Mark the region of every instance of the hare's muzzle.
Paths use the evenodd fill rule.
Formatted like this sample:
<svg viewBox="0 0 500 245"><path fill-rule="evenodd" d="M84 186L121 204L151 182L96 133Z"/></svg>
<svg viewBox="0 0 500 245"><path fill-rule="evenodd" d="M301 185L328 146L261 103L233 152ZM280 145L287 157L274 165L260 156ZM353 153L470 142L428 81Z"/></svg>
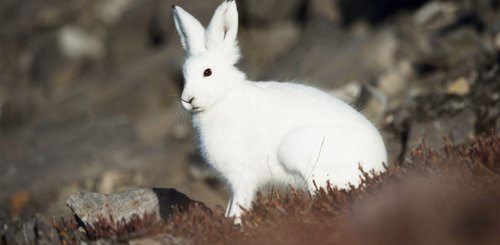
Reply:
<svg viewBox="0 0 500 245"><path fill-rule="evenodd" d="M187 99L181 98L181 103L184 109L191 112L198 112L202 111L202 108L200 107L198 107L193 104L195 99L194 97L191 97Z"/></svg>

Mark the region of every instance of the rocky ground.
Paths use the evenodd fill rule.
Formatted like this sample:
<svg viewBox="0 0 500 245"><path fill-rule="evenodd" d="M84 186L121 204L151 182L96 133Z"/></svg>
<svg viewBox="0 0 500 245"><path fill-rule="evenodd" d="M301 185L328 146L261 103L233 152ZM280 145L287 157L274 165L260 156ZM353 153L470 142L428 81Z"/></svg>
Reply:
<svg viewBox="0 0 500 245"><path fill-rule="evenodd" d="M211 207L225 204L225 191L203 164L198 155L188 115L179 108L178 96L182 87L181 64L184 56L171 20L170 6L174 3L181 5L206 24L220 0L199 1L119 0L71 0L27 1L4 0L0 5L0 108L0 214L7 219L22 219L38 213L44 217L71 215L64 203L69 195L82 190L105 193L140 187L172 187ZM239 37L244 57L240 66L251 79L301 80L320 87L337 95L364 112L383 131L390 155L390 165L397 165L409 157L410 150L421 142L438 149L444 147L443 136L450 136L458 144L464 143L493 128L500 129L500 3L496 0L425 1L421 0L379 1L375 5L367 0L258 1L240 0L238 4L241 22Z"/></svg>

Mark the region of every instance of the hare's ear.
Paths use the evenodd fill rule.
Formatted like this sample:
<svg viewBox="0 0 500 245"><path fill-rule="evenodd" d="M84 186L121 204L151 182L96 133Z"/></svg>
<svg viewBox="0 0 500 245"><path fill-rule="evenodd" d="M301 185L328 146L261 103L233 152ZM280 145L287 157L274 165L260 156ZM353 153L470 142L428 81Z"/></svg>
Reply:
<svg viewBox="0 0 500 245"><path fill-rule="evenodd" d="M190 14L180 7L173 5L173 16L176 28L180 36L182 45L186 52L187 56L192 56L200 53L206 50L204 37L205 35L205 30L199 21Z"/></svg>
<svg viewBox="0 0 500 245"><path fill-rule="evenodd" d="M209 50L220 50L228 55L234 59L234 63L236 63L239 57L239 49L237 41L238 18L238 14L235 1L233 0L226 0L217 8L212 18L208 27L205 35L206 45Z"/></svg>

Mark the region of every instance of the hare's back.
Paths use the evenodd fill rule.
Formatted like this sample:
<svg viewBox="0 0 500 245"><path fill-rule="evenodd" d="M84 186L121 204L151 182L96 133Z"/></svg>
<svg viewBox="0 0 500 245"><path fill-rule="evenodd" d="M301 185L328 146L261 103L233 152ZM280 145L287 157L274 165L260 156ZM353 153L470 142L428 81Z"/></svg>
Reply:
<svg viewBox="0 0 500 245"><path fill-rule="evenodd" d="M359 126L370 127L371 123L359 112L341 100L317 88L301 84L293 83L267 82L258 84L268 93L269 102L274 111L280 111L279 115L286 119L288 114L293 117L304 119L304 124L316 123L314 124L348 124L352 126L361 125Z"/></svg>
<svg viewBox="0 0 500 245"><path fill-rule="evenodd" d="M304 85L292 83L271 83L266 85L272 95L270 103L274 103L272 111L277 113L269 114L276 120L280 122L280 126L284 131L288 132L298 127L309 126L320 128L325 131L324 133L346 142L350 142L360 147L373 148L374 146L380 146L380 152L385 152L385 148L381 137L375 126L359 112L349 105L329 94L319 89Z"/></svg>

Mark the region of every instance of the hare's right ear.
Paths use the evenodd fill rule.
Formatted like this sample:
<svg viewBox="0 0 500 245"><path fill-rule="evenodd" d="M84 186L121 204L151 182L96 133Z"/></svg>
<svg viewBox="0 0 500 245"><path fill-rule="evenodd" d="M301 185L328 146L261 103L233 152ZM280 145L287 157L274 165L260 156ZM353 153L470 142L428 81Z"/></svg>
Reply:
<svg viewBox="0 0 500 245"><path fill-rule="evenodd" d="M216 10L207 28L205 36L206 44L208 50L217 50L222 52L230 60L234 63L236 63L240 55L237 39L238 21L238 13L235 1L233 0L225 0Z"/></svg>
<svg viewBox="0 0 500 245"><path fill-rule="evenodd" d="M192 56L200 53L206 50L204 37L205 35L205 30L199 21L190 14L180 7L173 5L173 16L176 28L180 36L182 45L186 52L186 56Z"/></svg>

